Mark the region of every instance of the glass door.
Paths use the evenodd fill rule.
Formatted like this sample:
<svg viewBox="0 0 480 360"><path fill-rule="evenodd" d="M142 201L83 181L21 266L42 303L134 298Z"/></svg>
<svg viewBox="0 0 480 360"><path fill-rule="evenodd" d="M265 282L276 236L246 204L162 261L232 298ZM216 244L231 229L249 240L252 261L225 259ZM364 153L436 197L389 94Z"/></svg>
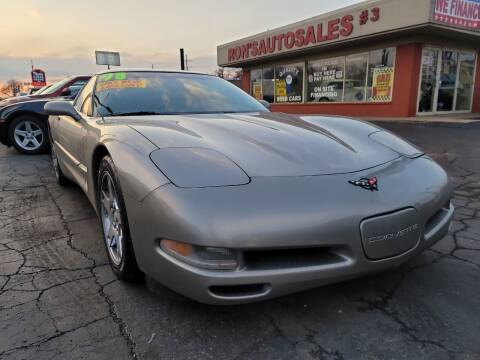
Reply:
<svg viewBox="0 0 480 360"><path fill-rule="evenodd" d="M454 101L456 93L457 74L458 64L458 52L449 50L443 50L441 56L440 72L438 80L438 91L436 109L437 112L453 111L455 107Z"/></svg>
<svg viewBox="0 0 480 360"><path fill-rule="evenodd" d="M422 55L421 75L418 102L418 114L429 114L455 112L471 112L475 73L476 55L472 52L466 52L430 47L424 47Z"/></svg>
<svg viewBox="0 0 480 360"><path fill-rule="evenodd" d="M459 54L459 69L457 85L456 100L456 105L455 109L458 111L471 111L472 102L473 96L473 91L475 75L475 68L476 58L474 53L463 52Z"/></svg>
<svg viewBox="0 0 480 360"><path fill-rule="evenodd" d="M422 56L421 79L419 94L419 98L418 113L432 113L436 107L435 101L436 96L438 65L438 60L440 52L440 49L434 48L424 48Z"/></svg>

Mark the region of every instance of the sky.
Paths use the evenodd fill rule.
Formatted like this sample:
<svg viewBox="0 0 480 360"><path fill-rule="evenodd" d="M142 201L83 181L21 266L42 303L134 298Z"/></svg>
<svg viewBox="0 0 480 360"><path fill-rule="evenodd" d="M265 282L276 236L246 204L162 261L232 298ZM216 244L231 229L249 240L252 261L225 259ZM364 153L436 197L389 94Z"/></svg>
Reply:
<svg viewBox="0 0 480 360"><path fill-rule="evenodd" d="M0 0L1 17L0 22L0 82L14 78L18 80L29 80L30 58L36 67L45 70L48 82L68 75L93 73L104 68L95 64L94 50L120 51L122 67L152 67L166 69L179 68L179 48L184 47L190 62L190 70L212 72L216 67L216 46L221 44L356 3L362 0L297 0L293 1L265 0L242 0L235 3L224 0L83 0L79 1L51 0Z"/></svg>

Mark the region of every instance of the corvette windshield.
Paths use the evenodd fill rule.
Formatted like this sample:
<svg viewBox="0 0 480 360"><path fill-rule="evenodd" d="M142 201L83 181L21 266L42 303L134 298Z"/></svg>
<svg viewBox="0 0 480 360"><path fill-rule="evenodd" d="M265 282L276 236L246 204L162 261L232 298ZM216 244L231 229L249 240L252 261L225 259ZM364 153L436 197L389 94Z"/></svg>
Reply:
<svg viewBox="0 0 480 360"><path fill-rule="evenodd" d="M250 112L263 112L268 111L265 107L236 86L224 80L214 76L183 73L149 72L113 72L100 75L96 85L94 100L96 113L100 116L158 115L173 114L231 113Z"/></svg>

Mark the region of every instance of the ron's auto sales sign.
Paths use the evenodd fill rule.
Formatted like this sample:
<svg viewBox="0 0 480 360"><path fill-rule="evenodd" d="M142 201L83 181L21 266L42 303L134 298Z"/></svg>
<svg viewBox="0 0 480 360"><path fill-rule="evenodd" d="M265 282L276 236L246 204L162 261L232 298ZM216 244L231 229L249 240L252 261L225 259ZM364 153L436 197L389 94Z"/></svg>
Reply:
<svg viewBox="0 0 480 360"><path fill-rule="evenodd" d="M41 87L46 86L46 78L45 73L43 70L39 69L33 69L31 72L32 86L35 87Z"/></svg>
<svg viewBox="0 0 480 360"><path fill-rule="evenodd" d="M327 21L311 24L307 24L300 27L262 37L232 46L228 48L228 62L237 61L303 48L343 39L351 36L356 27L361 28L378 22L381 18L381 8L376 6L375 7L362 9L358 14L348 13L342 16L335 17Z"/></svg>
<svg viewBox="0 0 480 360"><path fill-rule="evenodd" d="M480 30L480 0L436 0L435 5L434 17L435 21L445 23L449 25L458 26L478 30Z"/></svg>

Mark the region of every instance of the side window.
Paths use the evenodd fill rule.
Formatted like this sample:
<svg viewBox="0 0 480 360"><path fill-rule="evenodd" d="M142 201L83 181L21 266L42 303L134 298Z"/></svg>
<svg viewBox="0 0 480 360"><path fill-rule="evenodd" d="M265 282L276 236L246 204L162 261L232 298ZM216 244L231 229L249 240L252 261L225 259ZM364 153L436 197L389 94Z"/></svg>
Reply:
<svg viewBox="0 0 480 360"><path fill-rule="evenodd" d="M77 111L82 112L81 110L85 101L85 100L92 92L95 84L96 78L97 77L92 77L88 82L83 88L77 96L74 103L74 106Z"/></svg>
<svg viewBox="0 0 480 360"><path fill-rule="evenodd" d="M87 80L78 80L76 81L72 84L69 86L76 86L81 87L87 83Z"/></svg>

